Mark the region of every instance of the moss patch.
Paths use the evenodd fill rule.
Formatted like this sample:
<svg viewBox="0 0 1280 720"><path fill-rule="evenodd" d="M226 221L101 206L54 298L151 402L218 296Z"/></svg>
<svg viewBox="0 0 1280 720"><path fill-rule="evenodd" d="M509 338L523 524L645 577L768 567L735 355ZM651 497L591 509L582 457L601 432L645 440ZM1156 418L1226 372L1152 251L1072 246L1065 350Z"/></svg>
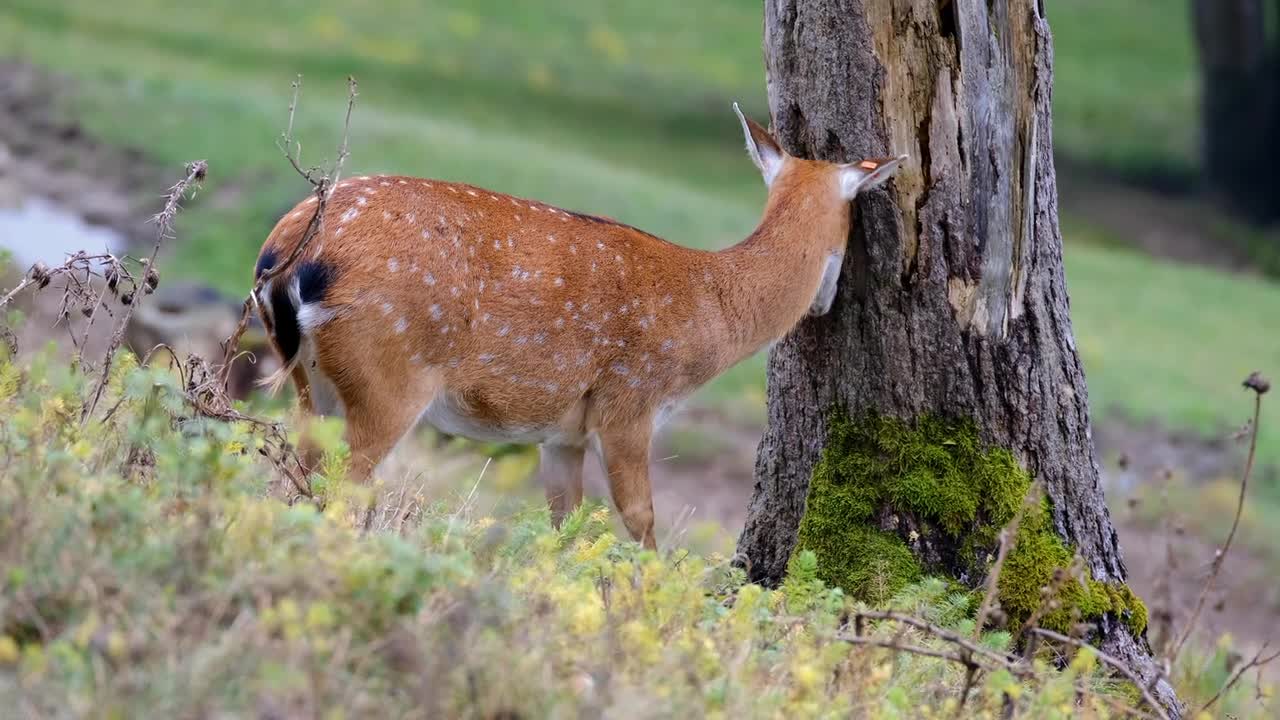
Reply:
<svg viewBox="0 0 1280 720"><path fill-rule="evenodd" d="M831 423L828 443L812 478L795 552L811 550L819 557L819 578L871 603L881 603L924 574L942 574L970 587L978 587L996 550L999 531L1015 517L1032 481L1007 449L983 447L973 424L924 417L912 425L899 420L871 415L856 421L838 415ZM1008 557L998 585L999 599L1011 625L1021 624L1040 607L1042 588L1051 584L1056 570L1070 567L1074 553L1054 531L1047 501L1024 514L1015 546ZM1119 615L1137 635L1146 628L1146 608L1126 585L1099 582L1091 578L1062 582L1058 608L1044 615L1040 626L1066 632L1076 616L1088 620L1109 612Z"/></svg>

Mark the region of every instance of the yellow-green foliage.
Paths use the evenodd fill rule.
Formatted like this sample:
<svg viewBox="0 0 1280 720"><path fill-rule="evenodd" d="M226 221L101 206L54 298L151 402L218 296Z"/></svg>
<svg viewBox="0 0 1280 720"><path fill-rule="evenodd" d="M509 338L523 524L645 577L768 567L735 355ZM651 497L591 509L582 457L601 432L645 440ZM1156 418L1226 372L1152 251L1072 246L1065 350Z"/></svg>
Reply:
<svg viewBox="0 0 1280 720"><path fill-rule="evenodd" d="M363 525L363 514L332 478L325 508L282 502L249 428L191 418L170 375L137 368L123 359L102 407L116 407L109 419L78 422L86 378L45 358L19 371L0 363L0 376L17 378L0 407L0 704L20 716L169 717L513 717L905 718L954 716L965 669L944 660L844 642L838 636L861 605L821 580L816 556L801 552L778 591L744 583L744 573L723 559L675 552L660 557L612 535L607 510L585 505L554 531L541 505L501 517L475 517L470 509L414 497L413 521ZM1096 696L1078 700L1077 685L1110 693L1108 682L1087 658L1063 670L1037 665L1045 680L1035 684L1001 673L982 675L965 708L966 717L1003 717L1010 706L1025 718L1107 717L1109 711ZM892 603L966 635L973 630L968 597L938 579L902 586ZM939 650L946 644L915 630L868 622L868 636ZM981 640L996 650L1007 649L1010 635L996 631Z"/></svg>
<svg viewBox="0 0 1280 720"><path fill-rule="evenodd" d="M962 568L960 580L974 585L984 576L999 533L1016 515L1030 487L1030 478L1006 449L983 447L971 422L951 422L925 416L913 425L892 418L868 416L856 421L838 415L831 423L828 444L814 470L796 551L814 551L819 559L819 578L861 599L881 604L927 572L938 572L944 568L925 568L899 532L883 530L883 516L911 515L944 538L915 538L922 541L941 540L945 546L961 548L953 565ZM1020 623L1036 612L1056 569L1070 567L1073 553L1053 531L1047 504L1043 502L1027 511L999 581L999 602L1013 623ZM1096 618L1109 611L1119 614L1137 634L1146 628L1146 608L1127 586L1088 579L1064 583L1058 597L1062 606L1040 619L1041 626L1066 631L1076 611L1084 618Z"/></svg>

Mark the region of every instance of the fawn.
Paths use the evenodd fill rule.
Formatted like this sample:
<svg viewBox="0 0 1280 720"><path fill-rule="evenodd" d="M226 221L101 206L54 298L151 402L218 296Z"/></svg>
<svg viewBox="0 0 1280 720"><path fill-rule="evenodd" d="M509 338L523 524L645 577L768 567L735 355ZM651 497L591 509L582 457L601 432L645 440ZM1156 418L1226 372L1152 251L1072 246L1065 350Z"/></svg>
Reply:
<svg viewBox="0 0 1280 720"><path fill-rule="evenodd" d="M293 266L266 286L257 310L284 365L275 380L293 379L303 412L345 416L351 478L363 483L398 441L421 419L444 432L476 439L540 444L540 476L555 524L581 502L583 456L589 444L603 463L614 502L632 538L654 550L654 521L648 464L653 433L683 399L719 374L789 332L807 314L825 314L832 304L850 227L850 202L858 192L887 181L905 156L841 164L799 159L786 154L762 127L744 116L734 103L750 155L769 190L762 221L747 239L722 251L700 251L676 245L627 225L464 184L400 176L361 176L334 185L319 233ZM312 218L312 196L280 219L263 246L255 271L258 275L290 255Z"/></svg>

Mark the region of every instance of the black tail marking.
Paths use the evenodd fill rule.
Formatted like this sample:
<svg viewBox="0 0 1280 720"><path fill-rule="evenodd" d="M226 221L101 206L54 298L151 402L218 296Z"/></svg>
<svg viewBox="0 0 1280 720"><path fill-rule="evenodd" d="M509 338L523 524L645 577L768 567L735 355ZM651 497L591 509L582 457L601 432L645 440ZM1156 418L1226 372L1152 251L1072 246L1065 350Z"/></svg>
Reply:
<svg viewBox="0 0 1280 720"><path fill-rule="evenodd" d="M306 261L299 263L296 275L299 286L300 302L309 304L322 302L325 298L327 291L332 283L334 274L331 265L318 261Z"/></svg>
<svg viewBox="0 0 1280 720"><path fill-rule="evenodd" d="M276 252L272 249L267 249L262 252L255 268L255 280L259 279L264 273L271 269L275 265L277 258Z"/></svg>
<svg viewBox="0 0 1280 720"><path fill-rule="evenodd" d="M286 366L293 360L299 351L302 337L297 317L298 308L290 291L293 284L297 282L297 299L299 303L306 304L320 303L324 300L334 278L333 268L329 264L316 260L298 262L295 272L286 274L273 280L269 299L275 340L282 354ZM269 250L264 252L258 263L256 273L258 277L275 265L276 254Z"/></svg>
<svg viewBox="0 0 1280 720"><path fill-rule="evenodd" d="M289 283L283 278L278 278L270 293L270 301L274 338L283 357L283 361L286 366L294 359L299 349L301 340L300 329L297 323L297 309L293 304L288 287Z"/></svg>

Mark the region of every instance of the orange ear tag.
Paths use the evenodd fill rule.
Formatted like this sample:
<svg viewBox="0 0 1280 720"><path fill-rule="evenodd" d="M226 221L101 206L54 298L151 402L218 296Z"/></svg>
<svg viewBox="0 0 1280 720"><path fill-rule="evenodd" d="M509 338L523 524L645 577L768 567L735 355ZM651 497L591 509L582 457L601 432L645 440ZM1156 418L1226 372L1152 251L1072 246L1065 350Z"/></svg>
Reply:
<svg viewBox="0 0 1280 720"><path fill-rule="evenodd" d="M858 166L864 169L872 170L878 167L878 163L868 160L863 160Z"/></svg>

